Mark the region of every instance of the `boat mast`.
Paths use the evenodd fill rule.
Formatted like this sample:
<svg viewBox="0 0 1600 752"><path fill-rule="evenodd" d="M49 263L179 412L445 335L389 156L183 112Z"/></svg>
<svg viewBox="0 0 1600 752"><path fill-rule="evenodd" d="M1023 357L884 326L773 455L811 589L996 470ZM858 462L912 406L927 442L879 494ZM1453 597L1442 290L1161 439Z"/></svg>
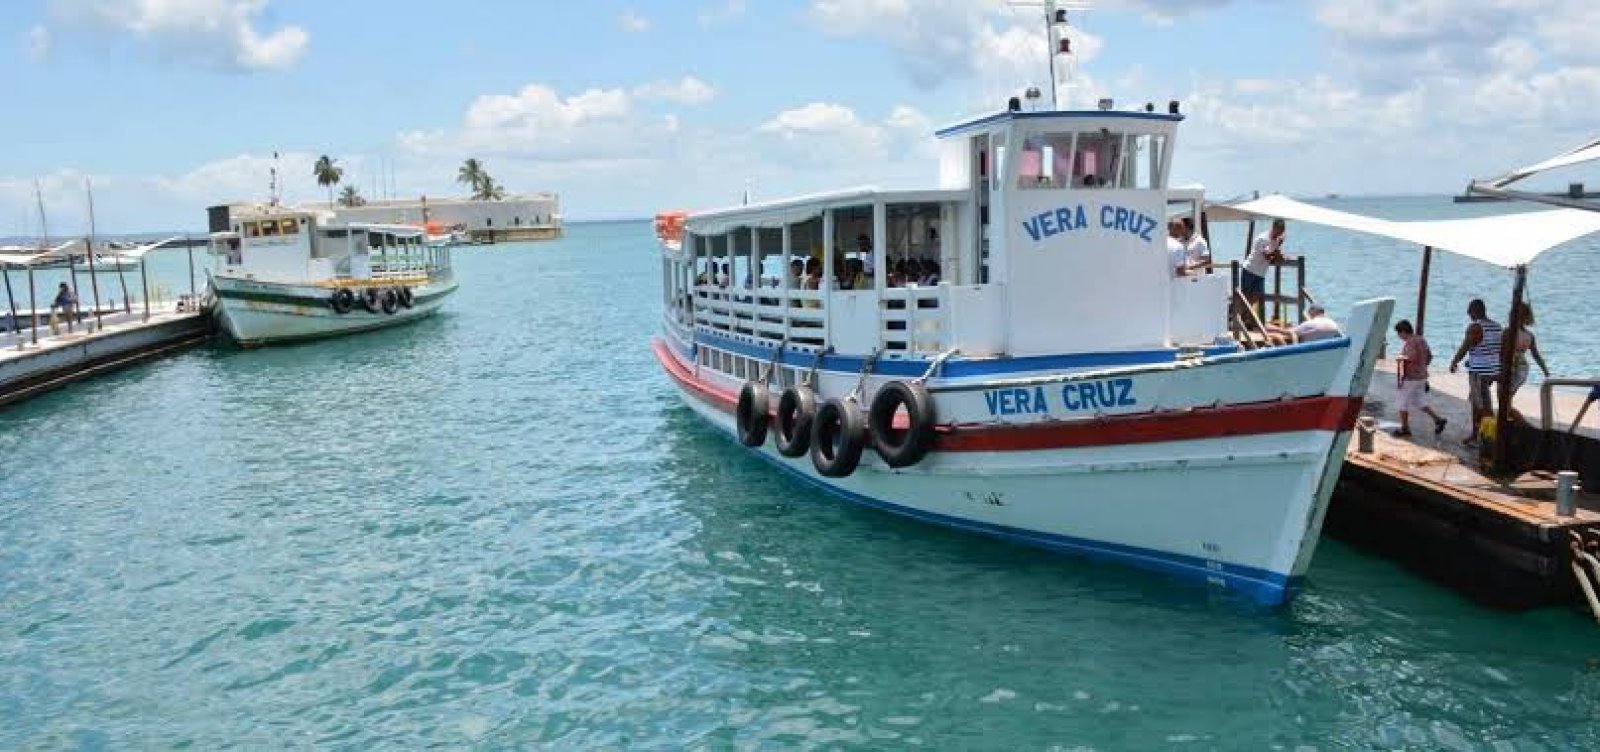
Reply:
<svg viewBox="0 0 1600 752"><path fill-rule="evenodd" d="M1080 13L1090 10L1092 6L1091 0L1044 0L1035 3L1024 0L1010 3L1013 7L1042 9L1046 30L1050 80L1051 108L1057 110L1061 109L1059 90L1064 85L1070 90L1073 86L1073 74L1076 68L1072 61L1071 41L1066 32L1070 25L1068 10ZM1066 58L1059 66L1057 61L1058 57Z"/></svg>

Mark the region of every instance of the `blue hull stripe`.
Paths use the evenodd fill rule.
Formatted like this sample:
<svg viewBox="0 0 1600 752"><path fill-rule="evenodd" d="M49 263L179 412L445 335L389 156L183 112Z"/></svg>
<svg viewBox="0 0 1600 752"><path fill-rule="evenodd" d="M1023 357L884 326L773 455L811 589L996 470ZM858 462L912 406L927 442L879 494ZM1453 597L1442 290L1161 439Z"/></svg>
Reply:
<svg viewBox="0 0 1600 752"><path fill-rule="evenodd" d="M1179 351L1174 349L1068 354L967 360L953 357L944 364L940 376L946 378L1011 375L1039 371L1125 367L1166 364L1175 362ZM1204 363L1220 364L1297 355L1315 351L1347 348L1352 343L1347 337L1242 352L1235 347L1215 347L1204 350ZM773 354L774 346L748 343L716 333L696 331L695 343L753 358L769 361ZM930 360L904 360L881 359L874 365L874 373L888 376L921 377L928 369ZM829 355L822 359L821 370L858 375L865 364L865 358L859 356ZM815 362L815 354L786 347L782 359L784 364L808 368Z"/></svg>

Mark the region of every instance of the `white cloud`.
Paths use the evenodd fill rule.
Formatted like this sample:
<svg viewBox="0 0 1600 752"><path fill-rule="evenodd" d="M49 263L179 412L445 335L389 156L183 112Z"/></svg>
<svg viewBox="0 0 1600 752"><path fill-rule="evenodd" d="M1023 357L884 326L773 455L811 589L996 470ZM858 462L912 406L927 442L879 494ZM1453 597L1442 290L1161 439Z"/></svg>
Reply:
<svg viewBox="0 0 1600 752"><path fill-rule="evenodd" d="M538 161L595 161L649 158L657 154L663 140L677 125L673 122L637 110L634 95L623 88L591 89L565 97L548 86L531 83L514 94L479 95L469 104L459 127L450 130L408 131L400 133L396 140L405 153L421 156L499 156Z"/></svg>
<svg viewBox="0 0 1600 752"><path fill-rule="evenodd" d="M129 37L168 59L200 62L226 70L245 71L281 70L293 66L305 52L311 35L300 26L288 25L267 32L258 25L271 0L47 0L51 14L68 26Z"/></svg>
<svg viewBox="0 0 1600 752"><path fill-rule="evenodd" d="M317 186L311 172L317 155L287 151L274 160L271 154L242 154L216 159L180 173L144 175L95 174L69 167L38 177L0 176L0 204L11 206L35 206L35 181L40 187L52 237L68 237L88 233L85 180L92 177L98 230L109 233L166 230L198 229L205 226L205 207L232 201L265 201L268 196L272 168L277 167L280 194L287 204L323 200L325 191ZM0 235L38 233L37 216L30 215L27 226L0 225ZM361 171L361 159L340 160L352 180Z"/></svg>
<svg viewBox="0 0 1600 752"><path fill-rule="evenodd" d="M625 10L619 15L617 20L619 27L628 32L635 33L642 33L648 31L651 27L651 23L648 18L632 10Z"/></svg>
<svg viewBox="0 0 1600 752"><path fill-rule="evenodd" d="M34 25L27 35L27 51L29 59L35 63L42 62L49 57L52 46L52 38L48 29L41 25Z"/></svg>
<svg viewBox="0 0 1600 752"><path fill-rule="evenodd" d="M687 105L697 105L707 103L715 97L716 91L712 86L692 76L686 76L676 81L659 81L642 84L633 88L633 95L641 99L651 99L667 101Z"/></svg>

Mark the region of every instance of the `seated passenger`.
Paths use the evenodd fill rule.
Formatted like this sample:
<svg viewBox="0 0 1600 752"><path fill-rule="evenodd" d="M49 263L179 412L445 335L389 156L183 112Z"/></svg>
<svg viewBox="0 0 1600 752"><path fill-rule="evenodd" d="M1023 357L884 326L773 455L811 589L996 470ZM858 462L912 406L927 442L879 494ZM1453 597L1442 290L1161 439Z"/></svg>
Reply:
<svg viewBox="0 0 1600 752"><path fill-rule="evenodd" d="M1267 326L1268 334L1285 342L1310 342L1333 339L1343 336L1342 331L1334 320L1327 316L1325 309L1320 305L1314 304L1307 308L1308 317L1305 321L1293 327Z"/></svg>
<svg viewBox="0 0 1600 752"><path fill-rule="evenodd" d="M905 262L904 269L904 276L905 286L910 287L919 286L922 275L922 267L920 262L916 259L909 259Z"/></svg>
<svg viewBox="0 0 1600 752"><path fill-rule="evenodd" d="M932 260L928 260L922 263L922 276L918 282L921 287L937 286L940 281L940 268L938 263Z"/></svg>
<svg viewBox="0 0 1600 752"><path fill-rule="evenodd" d="M891 262L887 270L886 283L888 287L893 288L903 287L905 284L904 262L902 259Z"/></svg>
<svg viewBox="0 0 1600 752"><path fill-rule="evenodd" d="M873 285L871 278L866 275L862 259L851 259L846 262L846 270L841 282L840 289L851 290L867 290L872 289Z"/></svg>
<svg viewBox="0 0 1600 752"><path fill-rule="evenodd" d="M805 264L803 260L796 258L790 262L788 273L788 287L791 289L801 289L803 283L805 272Z"/></svg>

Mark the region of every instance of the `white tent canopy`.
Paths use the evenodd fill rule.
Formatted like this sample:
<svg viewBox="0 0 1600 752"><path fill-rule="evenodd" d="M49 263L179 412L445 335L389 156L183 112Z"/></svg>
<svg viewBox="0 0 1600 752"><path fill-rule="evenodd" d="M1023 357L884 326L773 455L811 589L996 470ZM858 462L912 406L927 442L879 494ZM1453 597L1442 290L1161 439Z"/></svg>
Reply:
<svg viewBox="0 0 1600 752"><path fill-rule="evenodd" d="M1207 207L1207 217L1213 221L1236 221L1265 218L1304 222L1374 235L1431 247L1507 268L1514 268L1528 264L1545 251L1574 239L1600 231L1600 213L1571 209L1561 209L1455 220L1396 221L1339 211L1304 203L1279 195L1275 195L1240 203Z"/></svg>
<svg viewBox="0 0 1600 752"><path fill-rule="evenodd" d="M1487 181L1483 181L1481 185L1497 188L1503 188L1522 179L1544 172L1587 162L1600 160L1600 139L1596 139L1552 158L1534 165L1515 170L1502 177Z"/></svg>

